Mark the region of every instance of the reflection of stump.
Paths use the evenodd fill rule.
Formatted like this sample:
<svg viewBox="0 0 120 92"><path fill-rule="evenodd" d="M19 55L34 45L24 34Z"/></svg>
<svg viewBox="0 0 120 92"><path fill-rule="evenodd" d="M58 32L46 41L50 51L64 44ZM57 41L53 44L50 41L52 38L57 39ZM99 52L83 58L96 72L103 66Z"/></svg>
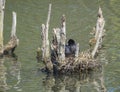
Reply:
<svg viewBox="0 0 120 92"><path fill-rule="evenodd" d="M104 81L104 79L103 68L102 71L97 71L89 72L88 74L84 73L80 74L73 74L69 76L67 75L60 75L56 77L57 76L50 76L52 75L46 76L43 80L43 84L45 88L47 91L48 92L49 89L49 92L93 92L94 89L94 92L107 92L106 89Z"/></svg>
<svg viewBox="0 0 120 92"><path fill-rule="evenodd" d="M4 59L0 59L0 92L6 92L7 89L8 91L8 86L6 80L7 80L6 75L6 70L7 70L5 66L4 65Z"/></svg>

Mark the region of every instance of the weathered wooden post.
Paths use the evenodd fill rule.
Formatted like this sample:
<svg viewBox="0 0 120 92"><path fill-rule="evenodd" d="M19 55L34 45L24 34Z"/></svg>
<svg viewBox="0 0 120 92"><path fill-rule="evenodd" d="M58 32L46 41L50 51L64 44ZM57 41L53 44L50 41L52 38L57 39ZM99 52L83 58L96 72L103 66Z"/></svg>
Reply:
<svg viewBox="0 0 120 92"><path fill-rule="evenodd" d="M48 35L49 25L51 12L51 8L52 4L49 4L48 17L47 18L46 25L42 24L41 30L42 29L41 33L42 43L42 58L45 63L50 57L50 52L49 48L50 50L49 44L49 40Z"/></svg>
<svg viewBox="0 0 120 92"><path fill-rule="evenodd" d="M54 28L53 31L53 40L52 45L55 57L56 60L57 58L57 60L60 64L60 59L59 61L60 57L60 38L61 40L60 35L60 30L61 32L60 28Z"/></svg>
<svg viewBox="0 0 120 92"><path fill-rule="evenodd" d="M45 54L46 58L50 57L50 52L49 48L50 50L49 43L48 33L49 29L49 25L51 13L51 8L52 4L49 4L48 16L47 19L45 31L47 31L45 33L47 34L45 35L46 47L45 45L46 49Z"/></svg>
<svg viewBox="0 0 120 92"><path fill-rule="evenodd" d="M60 61L64 61L65 59L65 49L66 35L66 20L65 15L63 15L61 21L61 27L60 34L60 38L59 51L60 51L59 54L60 55L59 58Z"/></svg>
<svg viewBox="0 0 120 92"><path fill-rule="evenodd" d="M4 12L5 4L5 0L0 0L0 55L3 54L3 28L4 16Z"/></svg>
<svg viewBox="0 0 120 92"><path fill-rule="evenodd" d="M63 63L61 62L65 60L65 49L66 35L66 22L65 15L63 15L61 19L61 28L54 28L53 31L53 38L52 47L54 48L53 51L57 50L55 51L57 51L57 55L59 55L55 58L58 58L58 62L61 63Z"/></svg>
<svg viewBox="0 0 120 92"><path fill-rule="evenodd" d="M95 37L96 43L92 52L93 53L91 53L93 58L94 58L97 52L99 47L101 47L102 40L102 36L103 36L105 30L104 29L105 21L103 17L101 8L99 6L98 17L96 26L96 30Z"/></svg>
<svg viewBox="0 0 120 92"><path fill-rule="evenodd" d="M17 16L16 12L13 11L12 14L13 15L12 24L11 34L11 38L17 37L16 34L16 28L17 20Z"/></svg>
<svg viewBox="0 0 120 92"><path fill-rule="evenodd" d="M97 41L100 31L103 30L104 24L105 23L104 20L102 13L101 7L99 7L98 13L98 17L96 25L96 29L95 38Z"/></svg>
<svg viewBox="0 0 120 92"><path fill-rule="evenodd" d="M48 17L47 18L46 25L44 24L42 24L41 30L42 28L41 32L42 44L42 49L41 47L42 51L42 60L45 64L45 66L48 71L48 72L52 72L53 68L53 65L51 61L50 53L49 40L48 36L49 26L50 18L51 12L51 8L52 4L49 4ZM37 53L41 53L39 52L41 51L37 52Z"/></svg>
<svg viewBox="0 0 120 92"><path fill-rule="evenodd" d="M42 59L44 62L45 58L45 50L46 52L45 48L46 50L45 45L46 47L45 43L46 45L45 40L45 25L43 23L41 29L41 33L42 45Z"/></svg>
<svg viewBox="0 0 120 92"><path fill-rule="evenodd" d="M17 17L16 11L15 13L14 11L12 12L13 16L12 26L11 33L10 40L4 47L4 54L12 54L17 46L18 46L19 42L19 40L16 35L16 25L17 21L16 23L17 19L16 17Z"/></svg>

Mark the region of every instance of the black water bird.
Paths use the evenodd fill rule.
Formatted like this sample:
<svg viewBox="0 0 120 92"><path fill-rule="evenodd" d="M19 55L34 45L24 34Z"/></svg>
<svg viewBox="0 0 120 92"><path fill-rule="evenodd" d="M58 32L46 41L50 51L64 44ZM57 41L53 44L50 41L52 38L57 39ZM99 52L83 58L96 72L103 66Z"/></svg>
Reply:
<svg viewBox="0 0 120 92"><path fill-rule="evenodd" d="M65 55L66 57L71 56L75 56L76 48L76 44L74 40L73 39L69 39L68 43L65 47Z"/></svg>

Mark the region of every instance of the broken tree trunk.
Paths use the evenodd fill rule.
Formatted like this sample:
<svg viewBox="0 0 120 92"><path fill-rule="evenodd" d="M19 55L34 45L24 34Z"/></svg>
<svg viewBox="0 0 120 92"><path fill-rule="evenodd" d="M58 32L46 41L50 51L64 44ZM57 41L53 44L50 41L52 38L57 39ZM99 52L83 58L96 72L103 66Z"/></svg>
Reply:
<svg viewBox="0 0 120 92"><path fill-rule="evenodd" d="M96 25L96 29L95 38L97 41L100 31L103 30L104 24L104 18L103 17L101 8L99 7L98 13L98 17Z"/></svg>
<svg viewBox="0 0 120 92"><path fill-rule="evenodd" d="M54 53L55 60L56 58L58 62L61 63L63 63L61 62L65 60L65 48L66 42L65 44L66 40L66 24L65 20L66 22L65 15L63 15L61 21L61 28L54 28L53 31L53 39L51 47L52 49L51 48L52 52L52 55Z"/></svg>
<svg viewBox="0 0 120 92"><path fill-rule="evenodd" d="M59 51L58 56L59 54L59 59L61 62L65 60L65 49L66 35L66 22L65 15L63 15L61 21L61 27L60 34L60 38Z"/></svg>
<svg viewBox="0 0 120 92"><path fill-rule="evenodd" d="M95 38L96 42L93 50L92 53L91 52L93 59L95 57L96 53L97 53L99 48L101 48L102 40L103 35L105 30L104 29L105 21L103 17L101 8L99 6L98 17L97 24L96 25L96 29Z"/></svg>
<svg viewBox="0 0 120 92"><path fill-rule="evenodd" d="M59 61L60 57L60 38L61 40L60 35L60 30L61 32L60 28L54 28L53 31L53 39L51 47L51 51L53 51L50 53L54 54L50 56L53 56L50 58L55 59L51 61L57 60L60 64L60 59Z"/></svg>
<svg viewBox="0 0 120 92"><path fill-rule="evenodd" d="M5 2L5 0L0 0L0 55L3 54L3 27L4 15Z"/></svg>
<svg viewBox="0 0 120 92"><path fill-rule="evenodd" d="M4 54L13 54L13 53L15 49L18 45L19 44L19 40L16 35L16 13L15 12L11 13L13 14L13 18L12 27L10 40L4 47Z"/></svg>
<svg viewBox="0 0 120 92"><path fill-rule="evenodd" d="M49 46L49 40L48 35L49 25L51 12L51 6L53 5L49 4L48 17L47 18L46 25L42 24L42 28L40 29L42 29L41 33L42 43L42 59L45 63L50 57Z"/></svg>
<svg viewBox="0 0 120 92"><path fill-rule="evenodd" d="M48 36L49 26L51 12L51 8L52 4L49 4L48 17L47 18L46 25L44 24L42 24L41 31L41 35L42 43L41 50L39 47L37 50L37 57L36 57L38 61L38 62L43 61L45 65L45 69L49 72L51 72L53 69L53 65L50 59L52 59L50 57L50 53L49 40ZM42 51L42 55L41 53Z"/></svg>
<svg viewBox="0 0 120 92"><path fill-rule="evenodd" d="M17 37L16 34L16 24L17 20L16 19L17 17L16 12L13 11L12 13L13 15L12 25L11 34L11 38L16 37Z"/></svg>

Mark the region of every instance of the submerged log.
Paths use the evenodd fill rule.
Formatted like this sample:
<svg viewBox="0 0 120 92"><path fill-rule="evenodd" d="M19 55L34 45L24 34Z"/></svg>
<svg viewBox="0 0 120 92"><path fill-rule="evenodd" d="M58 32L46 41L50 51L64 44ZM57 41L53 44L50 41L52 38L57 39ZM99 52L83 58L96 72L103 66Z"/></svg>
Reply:
<svg viewBox="0 0 120 92"><path fill-rule="evenodd" d="M19 40L16 35L16 14L17 13L13 12L13 20L12 27L10 40L4 47L4 54L13 54L15 49L18 45L19 44Z"/></svg>

